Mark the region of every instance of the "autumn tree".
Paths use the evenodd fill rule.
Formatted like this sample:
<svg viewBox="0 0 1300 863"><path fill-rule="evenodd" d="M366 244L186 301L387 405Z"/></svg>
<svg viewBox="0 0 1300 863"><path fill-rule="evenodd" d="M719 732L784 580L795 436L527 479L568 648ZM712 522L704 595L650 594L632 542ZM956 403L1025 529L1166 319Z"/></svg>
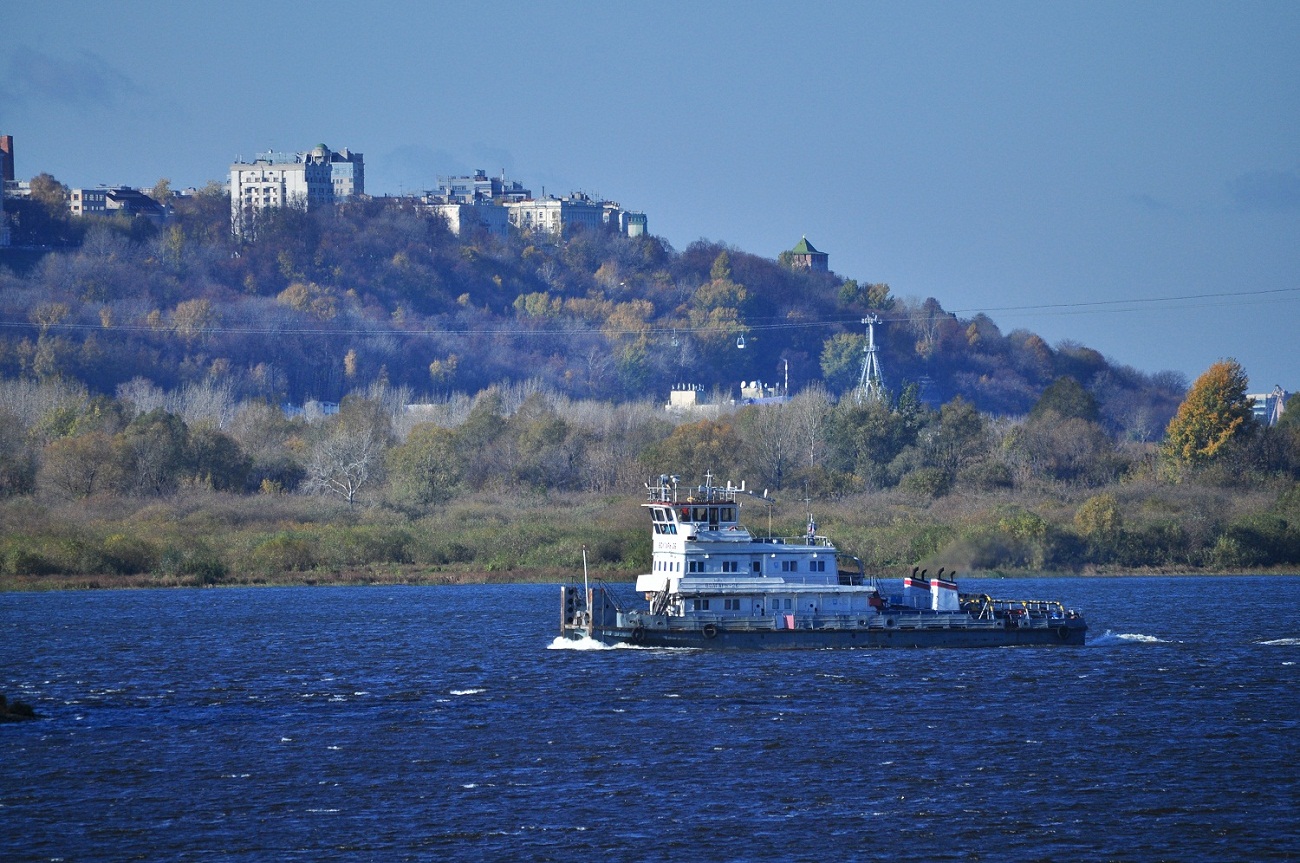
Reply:
<svg viewBox="0 0 1300 863"><path fill-rule="evenodd" d="M797 463L801 466L810 469L817 467L824 458L829 419L833 408L833 402L825 387L815 384L806 388L791 399L787 407L793 415L793 431L797 452Z"/></svg>
<svg viewBox="0 0 1300 863"><path fill-rule="evenodd" d="M1114 555L1119 545L1123 530L1123 518L1116 496L1108 491L1088 499L1077 510L1074 517L1074 524L1081 537L1089 543L1093 558L1106 558Z"/></svg>
<svg viewBox="0 0 1300 863"><path fill-rule="evenodd" d="M1029 413L1025 423L1010 429L1003 442L1004 454L1010 464L1018 469L1022 483L1033 479L1048 479L1091 486L1103 485L1115 478L1123 464L1113 439L1099 423L1100 410L1096 399L1071 376L1062 376L1045 389Z"/></svg>
<svg viewBox="0 0 1300 863"><path fill-rule="evenodd" d="M724 250L718 254L711 268L711 280L697 289L692 297L688 317L696 339L704 353L715 361L720 361L733 342L747 333L749 328L744 324L744 313L748 303L749 295L745 287L733 281L729 254Z"/></svg>
<svg viewBox="0 0 1300 863"><path fill-rule="evenodd" d="M1215 363L1196 380L1167 428L1162 453L1171 462L1179 466L1192 467L1204 465L1219 456L1231 443L1248 435L1256 427L1250 401L1246 396L1248 381L1244 369L1232 358Z"/></svg>
<svg viewBox="0 0 1300 863"><path fill-rule="evenodd" d="M1008 461L1017 471L1021 482L1037 479L1047 479L1088 486L1098 486L1115 479L1125 463L1119 455L1114 441L1098 423L1074 417L1064 419L1050 411L1044 415L1011 429L1003 441L1004 454Z"/></svg>
<svg viewBox="0 0 1300 863"><path fill-rule="evenodd" d="M44 205L52 215L62 215L67 212L70 191L68 187L48 173L41 173L31 179L29 185L31 199Z"/></svg>
<svg viewBox="0 0 1300 863"><path fill-rule="evenodd" d="M706 472L711 471L715 477L733 477L739 466L738 456L741 450L741 440L735 429L728 421L703 420L678 426L665 440L647 449L641 460L651 472L677 474L692 485L702 481Z"/></svg>
<svg viewBox="0 0 1300 863"><path fill-rule="evenodd" d="M39 473L39 486L44 492L71 500L85 498L105 490L114 474L114 455L112 437L100 431L92 431L73 437L58 438L45 446Z"/></svg>

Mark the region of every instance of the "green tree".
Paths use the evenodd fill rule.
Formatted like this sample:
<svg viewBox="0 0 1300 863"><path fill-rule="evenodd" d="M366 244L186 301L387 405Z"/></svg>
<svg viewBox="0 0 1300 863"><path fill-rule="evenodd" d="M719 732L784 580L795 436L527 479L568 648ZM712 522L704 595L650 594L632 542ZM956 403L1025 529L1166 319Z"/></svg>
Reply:
<svg viewBox="0 0 1300 863"><path fill-rule="evenodd" d="M890 467L904 450L914 445L926 418L924 410L910 399L901 399L898 409L877 401L855 406L851 400L843 400L830 415L827 432L828 460L836 470L851 472L870 486L886 486L895 484L899 474Z"/></svg>
<svg viewBox="0 0 1300 863"><path fill-rule="evenodd" d="M123 432L113 438L113 448L115 465L118 471L114 484L119 491L129 494L144 496L157 496L173 492L188 469L189 431L183 419L160 408L134 418Z"/></svg>
<svg viewBox="0 0 1300 863"><path fill-rule="evenodd" d="M710 273L711 280L717 282L729 282L732 278L731 260L728 252L724 250L718 254L713 263Z"/></svg>
<svg viewBox="0 0 1300 863"><path fill-rule="evenodd" d="M1168 460L1179 466L1194 467L1206 464L1221 454L1229 444L1250 434L1256 426L1249 400L1246 396L1248 381L1245 371L1233 358L1215 363L1197 379L1168 426L1162 452Z"/></svg>
<svg viewBox="0 0 1300 863"><path fill-rule="evenodd" d="M859 302L862 298L862 292L859 283L853 279L847 279L841 285L839 291L839 299L842 304L849 305Z"/></svg>
<svg viewBox="0 0 1300 863"><path fill-rule="evenodd" d="M924 435L924 449L927 465L943 470L950 480L954 479L958 471L967 464L988 452L985 418L969 403L958 396L941 407L938 425Z"/></svg>
<svg viewBox="0 0 1300 863"><path fill-rule="evenodd" d="M1077 418L1095 423L1099 418L1099 407L1095 398L1073 377L1064 376L1059 378L1044 390L1041 396L1029 413L1029 419L1038 419L1051 411L1063 419Z"/></svg>
<svg viewBox="0 0 1300 863"><path fill-rule="evenodd" d="M504 440L508 422L504 415L504 400L500 391L493 387L480 393L476 398L469 414L461 425L456 428L455 445L461 466L461 477L464 485L473 490L480 490L503 476L503 465L505 461Z"/></svg>
<svg viewBox="0 0 1300 863"><path fill-rule="evenodd" d="M194 478L199 482L217 491L240 492L244 490L253 465L252 458L245 453L233 437L219 430L201 426L191 433L189 443L189 459Z"/></svg>
<svg viewBox="0 0 1300 863"><path fill-rule="evenodd" d="M840 333L830 337L823 344L820 360L820 365L825 383L832 392L846 392L856 385L860 373L866 336L850 333Z"/></svg>
<svg viewBox="0 0 1300 863"><path fill-rule="evenodd" d="M37 471L36 455L27 434L27 430L19 417L7 411L0 410L0 498L30 493L34 490Z"/></svg>
<svg viewBox="0 0 1300 863"><path fill-rule="evenodd" d="M893 310L896 302L890 293L890 286L885 283L873 283L866 286L866 299L870 308L885 311Z"/></svg>
<svg viewBox="0 0 1300 863"><path fill-rule="evenodd" d="M456 432L430 423L423 423L412 429L405 442L392 448L387 454L386 464L390 482L390 493L395 502L402 505L423 508L447 502L454 497L460 484L463 464L457 449Z"/></svg>
<svg viewBox="0 0 1300 863"><path fill-rule="evenodd" d="M506 433L508 440L506 469L514 483L538 489L575 487L579 483L582 448L581 436L561 417L541 394L533 394L520 406L507 423Z"/></svg>

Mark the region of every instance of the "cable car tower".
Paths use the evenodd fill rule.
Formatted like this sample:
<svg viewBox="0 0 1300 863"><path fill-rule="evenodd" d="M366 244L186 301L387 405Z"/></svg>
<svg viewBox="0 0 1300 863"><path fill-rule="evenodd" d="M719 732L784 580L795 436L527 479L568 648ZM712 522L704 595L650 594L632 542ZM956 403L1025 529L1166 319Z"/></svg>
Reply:
<svg viewBox="0 0 1300 863"><path fill-rule="evenodd" d="M880 364L877 355L878 351L874 339L874 325L881 322L877 315L873 314L861 320L867 328L867 342L864 350L865 354L861 369L859 382L854 392L855 404L860 405L870 402L883 402L887 400Z"/></svg>

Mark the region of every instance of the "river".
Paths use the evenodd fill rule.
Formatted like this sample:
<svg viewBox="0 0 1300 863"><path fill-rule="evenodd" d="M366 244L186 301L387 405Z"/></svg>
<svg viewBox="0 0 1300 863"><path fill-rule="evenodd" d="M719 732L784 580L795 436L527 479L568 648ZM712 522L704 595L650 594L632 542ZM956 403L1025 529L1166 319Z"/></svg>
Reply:
<svg viewBox="0 0 1300 863"><path fill-rule="evenodd" d="M0 692L33 705L41 720L0 726L0 859L13 860L612 860L1156 861L1300 860L1300 721L1300 577L1076 578L967 582L996 596L1060 599L1084 612L1090 625L1088 646L976 650L825 650L760 653L556 648L559 589L553 586L230 588L0 594Z"/></svg>

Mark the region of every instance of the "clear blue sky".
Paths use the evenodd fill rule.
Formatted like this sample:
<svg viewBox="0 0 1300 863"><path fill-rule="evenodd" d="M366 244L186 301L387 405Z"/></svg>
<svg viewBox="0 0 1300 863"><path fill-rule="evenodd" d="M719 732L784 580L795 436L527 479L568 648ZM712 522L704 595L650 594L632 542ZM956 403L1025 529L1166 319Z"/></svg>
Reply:
<svg viewBox="0 0 1300 863"><path fill-rule="evenodd" d="M702 236L771 258L806 235L844 277L887 282L900 297L935 298L964 317L985 310L1006 332L1023 326L1055 343L1072 339L1147 372L1172 369L1194 378L1219 357L1236 357L1257 389L1300 388L1300 2L703 3L159 2L42 2L9 3L0 18L0 132L15 135L19 178L47 171L69 185L150 184L165 175L179 188L225 178L234 157L324 144L365 153L367 192L418 192L441 174L502 169L537 192L588 191L647 212L651 230L680 249Z"/></svg>

